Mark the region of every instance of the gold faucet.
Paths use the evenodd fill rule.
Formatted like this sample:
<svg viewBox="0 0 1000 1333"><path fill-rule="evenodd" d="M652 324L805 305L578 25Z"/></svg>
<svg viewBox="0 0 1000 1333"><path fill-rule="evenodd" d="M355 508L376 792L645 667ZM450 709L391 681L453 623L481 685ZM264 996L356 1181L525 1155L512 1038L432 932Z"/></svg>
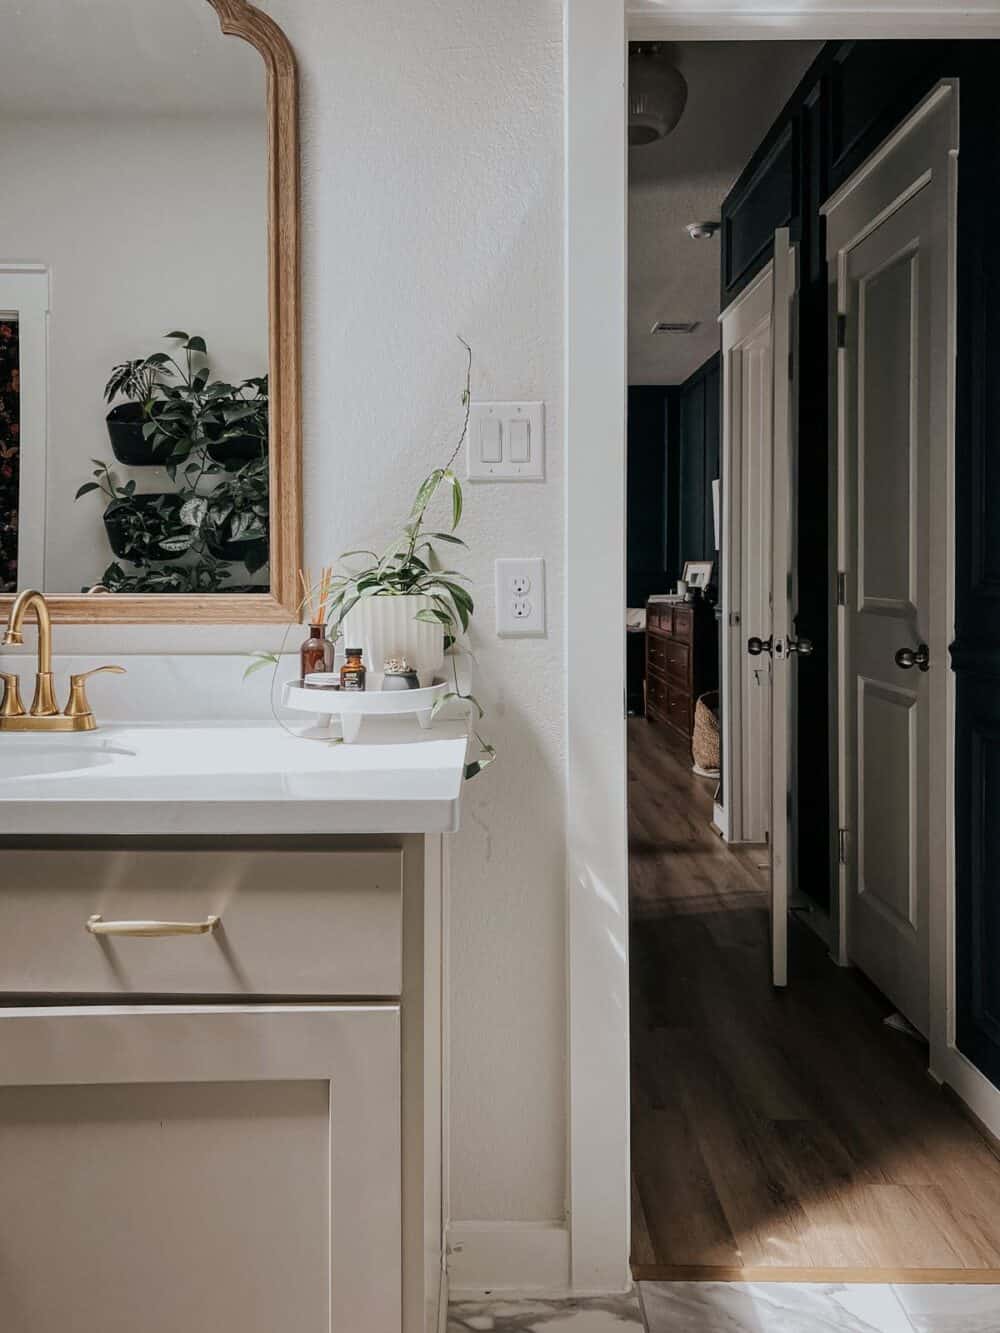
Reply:
<svg viewBox="0 0 1000 1333"><path fill-rule="evenodd" d="M70 676L70 692L65 710L60 712L55 699L52 668L52 633L50 612L44 595L36 590L25 590L17 596L11 608L1 646L23 645L23 619L29 608L34 610L38 627L38 654L34 696L30 709L26 712L21 698L18 677L13 673L0 673L4 688L0 709L0 731L43 731L66 732L95 730L97 723L86 697L85 682L89 676L102 672L124 673L125 668L115 665L104 666Z"/></svg>

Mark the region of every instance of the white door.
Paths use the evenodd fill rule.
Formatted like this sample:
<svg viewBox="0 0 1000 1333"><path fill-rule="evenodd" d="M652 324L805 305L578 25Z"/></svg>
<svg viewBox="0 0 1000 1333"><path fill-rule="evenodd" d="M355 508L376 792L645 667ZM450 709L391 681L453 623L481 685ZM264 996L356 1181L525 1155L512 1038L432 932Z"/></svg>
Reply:
<svg viewBox="0 0 1000 1333"><path fill-rule="evenodd" d="M793 355L797 288L797 256L786 228L775 232L772 329L773 357L772 503L770 579L772 655L771 691L770 869L770 911L772 979L774 986L787 985L787 932L791 837L790 779L794 760L794 684L797 655L812 650L808 641L794 638L794 564L796 533L795 476L795 359Z"/></svg>
<svg viewBox="0 0 1000 1333"><path fill-rule="evenodd" d="M394 1006L263 1006L0 1009L0 1326L13 1333L374 1333L400 1333L401 1219L399 1008Z"/></svg>
<svg viewBox="0 0 1000 1333"><path fill-rule="evenodd" d="M771 636L770 566L771 562L773 340L773 265L769 265L721 316L723 353L723 622L722 665L723 801L726 838L732 842L764 843L769 835L771 796L771 659L767 653L751 654L747 647L750 637L766 642Z"/></svg>
<svg viewBox="0 0 1000 1333"><path fill-rule="evenodd" d="M934 768L946 759L931 748L933 674L946 672L946 634L932 604L948 567L948 553L934 547L931 514L949 504L949 495L931 489L935 455L947 449L951 378L946 351L953 287L948 218L952 209L948 162L954 118L954 90L939 88L827 205L828 250L839 318L837 373L839 484L838 560L844 595L838 628L839 652L841 798L847 953L920 1032L929 1033L930 864L938 814L930 802Z"/></svg>

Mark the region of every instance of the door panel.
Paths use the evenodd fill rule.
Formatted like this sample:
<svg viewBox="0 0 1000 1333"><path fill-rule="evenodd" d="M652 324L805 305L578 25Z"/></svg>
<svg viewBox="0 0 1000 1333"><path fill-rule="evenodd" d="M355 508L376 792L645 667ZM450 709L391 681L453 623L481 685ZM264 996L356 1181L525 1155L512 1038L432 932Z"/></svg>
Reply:
<svg viewBox="0 0 1000 1333"><path fill-rule="evenodd" d="M904 615L915 613L916 491L913 474L917 455L916 393L920 387L915 359L919 343L916 322L919 299L917 254L909 252L894 257L884 268L860 279L858 286L858 444L859 600L862 611L879 609Z"/></svg>
<svg viewBox="0 0 1000 1333"><path fill-rule="evenodd" d="M908 935L918 929L917 887L919 879L916 824L918 715L916 694L859 679L858 743L859 807L864 816L858 830L858 896L879 913L891 928Z"/></svg>
<svg viewBox="0 0 1000 1333"><path fill-rule="evenodd" d="M931 494L932 449L939 448L947 425L948 372L930 349L948 309L947 175L932 170L936 120L915 116L912 140L906 129L828 208L828 233L845 336L839 356L841 506L839 565L844 570L847 599L840 625L841 807L848 839L843 884L847 898L847 953L921 1033L929 1034L929 914L932 860L944 813L931 798L932 688L945 663L943 624L944 550L932 567L932 518L948 496ZM929 671L899 663L895 655L929 644Z"/></svg>

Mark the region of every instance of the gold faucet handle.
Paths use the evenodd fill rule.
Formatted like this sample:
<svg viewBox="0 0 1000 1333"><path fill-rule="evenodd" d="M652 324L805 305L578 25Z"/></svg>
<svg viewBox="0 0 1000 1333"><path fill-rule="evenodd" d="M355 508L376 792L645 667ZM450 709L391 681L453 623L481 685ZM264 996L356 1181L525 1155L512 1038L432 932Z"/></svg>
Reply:
<svg viewBox="0 0 1000 1333"><path fill-rule="evenodd" d="M0 704L0 716L22 716L26 713L20 694L19 679L16 673L0 673L0 679L3 683L3 695Z"/></svg>
<svg viewBox="0 0 1000 1333"><path fill-rule="evenodd" d="M68 701L64 712L66 717L79 717L92 713L86 694L86 682L89 677L104 672L119 674L126 674L126 669L118 665L104 665L85 672L70 674L70 692Z"/></svg>

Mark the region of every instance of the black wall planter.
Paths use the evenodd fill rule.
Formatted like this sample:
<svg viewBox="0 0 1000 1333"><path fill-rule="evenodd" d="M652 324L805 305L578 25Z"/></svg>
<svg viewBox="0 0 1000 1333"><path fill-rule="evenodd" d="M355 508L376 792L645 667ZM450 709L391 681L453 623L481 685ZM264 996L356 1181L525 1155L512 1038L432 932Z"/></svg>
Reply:
<svg viewBox="0 0 1000 1333"><path fill-rule="evenodd" d="M162 465L173 453L175 443L158 432L146 439L143 427L148 420L141 403L127 402L116 405L107 415L106 420L111 447L116 460L129 466L147 466ZM155 420L155 406L152 413Z"/></svg>
<svg viewBox="0 0 1000 1333"><path fill-rule="evenodd" d="M267 442L258 434L236 434L223 439L217 438L222 433L221 428L206 426L205 435L208 442L206 448L207 454L213 461L221 464L232 471L267 453Z"/></svg>
<svg viewBox="0 0 1000 1333"><path fill-rule="evenodd" d="M139 510L151 508L158 500L163 501L172 526L180 528L179 513L181 506L181 497L173 493L158 492L133 496L127 503L115 501L104 511L103 520L111 549L116 556L137 563L129 547L129 525L127 519L129 507ZM183 553L166 550L154 543L144 552L146 560L165 561L177 559Z"/></svg>

